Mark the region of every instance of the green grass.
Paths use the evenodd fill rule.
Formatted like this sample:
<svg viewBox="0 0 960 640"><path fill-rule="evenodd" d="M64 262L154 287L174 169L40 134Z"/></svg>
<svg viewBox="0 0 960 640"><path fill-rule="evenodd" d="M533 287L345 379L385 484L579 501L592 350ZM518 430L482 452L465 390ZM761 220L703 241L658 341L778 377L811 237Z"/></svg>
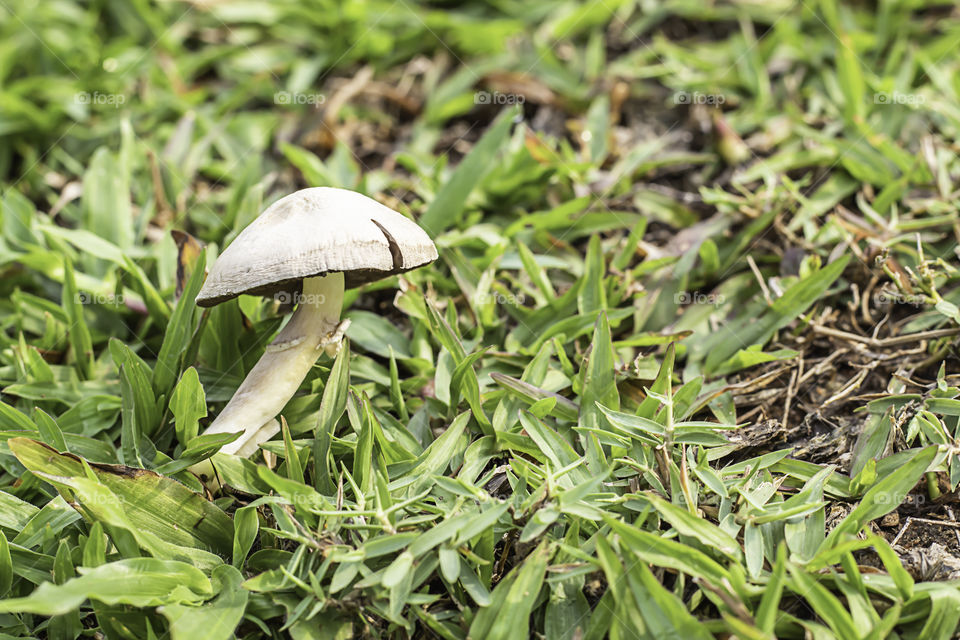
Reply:
<svg viewBox="0 0 960 640"><path fill-rule="evenodd" d="M634 2L610 0L419 4L411 0L167 3L0 0L0 637L77 638L532 638L949 639L960 624L960 549L953 528L960 428L958 224L960 21L952 5L927 2ZM220 456L226 489L211 497L186 469L217 448L197 435L225 404L284 320L276 302L247 296L205 311L193 303L207 265L270 202L304 186L336 186L364 192L416 219L434 237L441 259L428 267L347 293L348 343L335 359L324 356L283 411L287 428L252 460Z"/></svg>

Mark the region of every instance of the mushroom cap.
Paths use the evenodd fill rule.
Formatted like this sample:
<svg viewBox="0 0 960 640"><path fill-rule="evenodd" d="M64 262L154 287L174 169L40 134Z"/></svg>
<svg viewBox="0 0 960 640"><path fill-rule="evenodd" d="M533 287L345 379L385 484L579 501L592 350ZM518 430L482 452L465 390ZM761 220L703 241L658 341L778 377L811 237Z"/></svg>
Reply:
<svg viewBox="0 0 960 640"><path fill-rule="evenodd" d="M343 271L347 289L413 269L436 260L438 253L430 237L413 221L370 198L359 193L339 188L318 187L304 189L284 197L272 204L238 235L213 264L196 301L199 306L212 306L242 294L271 295L281 292L295 294L300 291L303 279Z"/></svg>

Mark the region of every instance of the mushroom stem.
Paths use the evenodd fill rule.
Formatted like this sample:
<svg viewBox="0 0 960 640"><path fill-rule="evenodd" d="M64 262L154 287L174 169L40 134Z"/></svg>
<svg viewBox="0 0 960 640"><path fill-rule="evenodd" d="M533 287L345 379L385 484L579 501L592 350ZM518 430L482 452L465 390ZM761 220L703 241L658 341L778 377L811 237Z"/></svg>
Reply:
<svg viewBox="0 0 960 640"><path fill-rule="evenodd" d="M305 279L297 309L251 370L226 406L203 434L243 432L243 436L221 448L219 452L247 456L255 452L259 445L277 433L279 426L275 418L295 393L323 350L336 353L344 326L340 323L344 286L344 273L332 273ZM205 460L191 468L195 472L207 475L211 469Z"/></svg>

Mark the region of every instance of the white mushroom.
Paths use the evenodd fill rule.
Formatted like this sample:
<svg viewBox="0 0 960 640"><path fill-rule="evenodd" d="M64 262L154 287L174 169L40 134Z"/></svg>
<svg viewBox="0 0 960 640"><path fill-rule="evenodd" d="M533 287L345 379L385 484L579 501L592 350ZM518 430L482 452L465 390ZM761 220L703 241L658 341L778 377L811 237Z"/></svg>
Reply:
<svg viewBox="0 0 960 640"><path fill-rule="evenodd" d="M335 356L349 321L340 321L344 290L425 265L437 259L437 249L427 234L411 220L366 196L348 190L321 187L301 190L275 202L238 235L213 265L196 301L199 306L212 306L242 294L281 295L298 304L296 310L249 373L226 406L204 433L243 433L240 438L221 448L221 452L249 456L280 429L275 418L298 388L322 351ZM202 476L211 475L210 461L202 461L191 469Z"/></svg>

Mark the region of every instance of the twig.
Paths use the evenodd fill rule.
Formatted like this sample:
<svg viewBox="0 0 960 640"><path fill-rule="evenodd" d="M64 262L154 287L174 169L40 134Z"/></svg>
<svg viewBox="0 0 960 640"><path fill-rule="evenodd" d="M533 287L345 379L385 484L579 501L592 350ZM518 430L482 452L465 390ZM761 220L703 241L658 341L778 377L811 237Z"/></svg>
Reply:
<svg viewBox="0 0 960 640"><path fill-rule="evenodd" d="M952 522L956 522L956 518L952 509L947 505L946 511ZM960 543L960 529L955 529L955 534L959 545Z"/></svg>
<svg viewBox="0 0 960 640"><path fill-rule="evenodd" d="M843 388L821 404L822 408L828 406L848 396L856 390L878 362L874 361L871 366L866 366L862 368L858 372Z"/></svg>
<svg viewBox="0 0 960 640"><path fill-rule="evenodd" d="M911 523L915 521L921 523L952 528L957 530L958 540L960 540L960 522L937 520L919 517L908 517L903 526L891 543L891 546L896 545Z"/></svg>
<svg viewBox="0 0 960 640"><path fill-rule="evenodd" d="M838 349L819 362L813 367L801 375L797 383L801 385L813 376L818 375L828 369L833 361L840 356L847 353L849 349Z"/></svg>
<svg viewBox="0 0 960 640"><path fill-rule="evenodd" d="M768 305L772 305L773 303L769 290L758 267L752 257L753 256L747 256L747 261L754 275L759 284L765 299Z"/></svg>
<svg viewBox="0 0 960 640"><path fill-rule="evenodd" d="M956 335L960 334L960 327L927 331L882 339L870 338L816 324L812 325L815 332L820 334L838 338L851 342L863 344L876 348L888 347L923 340L927 340Z"/></svg>
<svg viewBox="0 0 960 640"><path fill-rule="evenodd" d="M900 530L891 543L891 547L896 546L902 536L910 525L913 520L912 516L907 518Z"/></svg>

